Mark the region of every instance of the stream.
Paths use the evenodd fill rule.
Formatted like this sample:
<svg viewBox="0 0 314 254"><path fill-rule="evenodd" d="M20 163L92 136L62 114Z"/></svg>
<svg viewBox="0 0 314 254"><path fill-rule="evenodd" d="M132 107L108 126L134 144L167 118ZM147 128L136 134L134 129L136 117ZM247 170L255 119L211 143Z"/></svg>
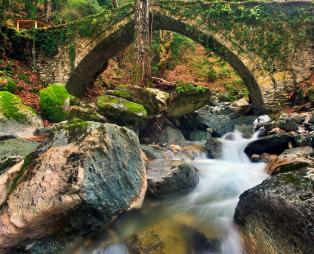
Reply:
<svg viewBox="0 0 314 254"><path fill-rule="evenodd" d="M255 133L250 139L243 138L240 132L227 133L221 140L222 144L222 155L220 160L208 159L205 154L201 154L191 162L200 172L200 181L196 188L188 194L177 196L164 200L147 199L140 210L133 211L120 217L110 228L99 232L88 239L81 240L67 253L92 254L163 253L168 254L176 253L181 254L239 254L243 253L240 242L240 237L236 227L233 223L234 211L240 196L244 191L262 182L267 176L264 163L252 163L243 151L247 144L257 139L258 133ZM141 251L131 249L134 241L139 245L150 246L151 249L145 249ZM162 247L163 252L157 252Z"/></svg>

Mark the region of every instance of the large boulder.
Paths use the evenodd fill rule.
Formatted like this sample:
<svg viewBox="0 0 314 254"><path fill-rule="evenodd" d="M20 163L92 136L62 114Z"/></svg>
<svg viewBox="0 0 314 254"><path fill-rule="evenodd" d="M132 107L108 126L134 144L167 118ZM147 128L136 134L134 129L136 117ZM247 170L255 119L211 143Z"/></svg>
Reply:
<svg viewBox="0 0 314 254"><path fill-rule="evenodd" d="M237 206L234 218L236 223L240 225L240 229L246 253L251 254L260 253L258 254L281 253L313 253L313 245L314 233L313 229L314 221L314 206L313 183L314 180L313 169L306 167L302 169L278 174L266 180L261 184L243 193Z"/></svg>
<svg viewBox="0 0 314 254"><path fill-rule="evenodd" d="M166 110L169 97L169 93L165 92L158 89L150 88L146 88L134 86L128 86L119 86L112 90L106 91L107 94L126 99L127 100L143 105L147 111L149 115L155 115L160 113Z"/></svg>
<svg viewBox="0 0 314 254"><path fill-rule="evenodd" d="M34 152L26 157L25 161L11 185L8 198L0 216L0 253L11 253L18 248L22 248L30 241L56 235L80 235L89 233L108 222L116 215L141 205L145 195L147 182L145 168L141 155L141 150L138 138L134 132L126 128L115 125L91 122L75 121L59 124L54 127L54 131L45 142Z"/></svg>
<svg viewBox="0 0 314 254"><path fill-rule="evenodd" d="M148 192L154 196L158 197L162 197L167 195L174 194L190 190L196 186L199 180L198 170L190 164L185 163L180 160L174 160L158 159L152 161L148 163L147 168L148 188Z"/></svg>
<svg viewBox="0 0 314 254"><path fill-rule="evenodd" d="M177 89L177 93L173 94L171 99L170 100L167 111L167 116L171 118L175 117L176 118L180 117L184 115L190 114L195 111L203 107L210 102L211 97L211 93L207 88L199 87L192 88L192 86L191 85L191 89L182 89L181 91L179 86Z"/></svg>
<svg viewBox="0 0 314 254"><path fill-rule="evenodd" d="M135 123L144 121L148 115L147 111L143 105L121 98L114 96L108 95L98 96L97 101L98 111L102 114L109 118L122 124L129 123Z"/></svg>
<svg viewBox="0 0 314 254"><path fill-rule="evenodd" d="M36 128L41 127L43 124L41 120L38 116L33 109L23 104L21 99L17 96L9 92L5 91L0 91L0 136L6 135L6 136L10 135L19 136L29 136L33 133Z"/></svg>
<svg viewBox="0 0 314 254"><path fill-rule="evenodd" d="M58 83L54 83L56 84L51 84L47 87L39 91L40 99L40 107L44 118L45 118L53 122L60 122L65 120L69 117L68 116L70 105L70 101L73 96L70 95L67 91L64 84Z"/></svg>
<svg viewBox="0 0 314 254"><path fill-rule="evenodd" d="M248 145L245 149L245 153L249 156L256 154L268 153L271 154L279 154L286 150L286 149L290 148L290 144L296 143L295 142L293 136L285 133L283 134L277 134L269 136L263 137L248 144Z"/></svg>

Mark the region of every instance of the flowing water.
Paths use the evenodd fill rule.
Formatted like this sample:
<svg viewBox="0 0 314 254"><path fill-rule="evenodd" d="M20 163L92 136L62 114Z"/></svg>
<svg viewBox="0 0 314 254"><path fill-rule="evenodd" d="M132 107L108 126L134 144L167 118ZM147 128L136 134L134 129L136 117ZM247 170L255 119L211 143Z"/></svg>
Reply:
<svg viewBox="0 0 314 254"><path fill-rule="evenodd" d="M208 159L202 154L191 163L200 170L200 181L196 188L190 193L180 197L173 197L167 200L158 201L150 200L146 201L142 209L123 216L108 230L101 232L76 248L75 253L110 254L129 254L128 246L135 242L152 247L141 253L190 254L207 254L211 253L224 254L238 254L242 253L239 235L233 221L233 214L241 193L250 188L262 182L267 176L264 163L252 163L244 152L246 145L257 138L257 133L251 139L246 139L238 132L233 132L225 135L221 140L222 144L222 156L219 160ZM160 247L165 252L157 252ZM132 238L135 233L138 237Z"/></svg>

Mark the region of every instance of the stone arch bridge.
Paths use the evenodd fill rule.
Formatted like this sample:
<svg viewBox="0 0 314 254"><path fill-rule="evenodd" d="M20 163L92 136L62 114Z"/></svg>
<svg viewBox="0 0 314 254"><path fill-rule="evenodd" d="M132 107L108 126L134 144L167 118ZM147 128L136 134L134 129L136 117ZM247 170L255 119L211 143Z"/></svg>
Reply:
<svg viewBox="0 0 314 254"><path fill-rule="evenodd" d="M292 86L310 78L314 66L313 39L313 24L314 4L309 1L270 2L213 2L159 1L151 4L151 19L152 27L156 30L169 30L183 34L206 47L211 49L229 63L243 79L250 93L253 103L258 106L262 106L265 102L270 102L272 98L278 99L286 94ZM65 82L70 93L80 97L85 90L106 67L108 60L132 43L134 38L134 10L132 5L125 5L115 10L88 17L78 21L59 26L33 31L32 36L36 46L32 62L44 82Z"/></svg>

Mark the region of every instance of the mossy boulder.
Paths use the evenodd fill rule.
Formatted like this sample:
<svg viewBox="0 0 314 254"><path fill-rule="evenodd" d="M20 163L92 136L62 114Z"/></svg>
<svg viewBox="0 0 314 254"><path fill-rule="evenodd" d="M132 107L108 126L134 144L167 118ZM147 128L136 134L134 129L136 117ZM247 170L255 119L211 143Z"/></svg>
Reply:
<svg viewBox="0 0 314 254"><path fill-rule="evenodd" d="M18 135L29 130L33 128L37 128L42 126L42 122L36 113L33 109L23 104L22 100L18 96L11 93L7 91L0 91L0 135L4 134L5 135Z"/></svg>
<svg viewBox="0 0 314 254"><path fill-rule="evenodd" d="M40 97L40 106L42 111L43 117L53 122L59 122L63 121L67 119L69 113L70 101L72 97L67 91L64 84L58 83L57 83L49 85L47 88L45 88L39 91Z"/></svg>
<svg viewBox="0 0 314 254"><path fill-rule="evenodd" d="M206 88L202 89L200 89L178 90L176 93L172 94L168 107L167 112L167 116L173 118L175 118L192 113L197 110L203 107L209 103L211 98L211 92Z"/></svg>
<svg viewBox="0 0 314 254"><path fill-rule="evenodd" d="M98 97L96 102L98 107L99 112L103 114L107 117L111 118L121 123L132 123L142 121L146 119L148 115L146 108L142 105L125 99L114 96L108 95L104 95Z"/></svg>
<svg viewBox="0 0 314 254"><path fill-rule="evenodd" d="M115 88L115 90L107 91L107 94L126 99L127 100L143 105L147 111L148 115L155 115L166 110L167 106L167 102L169 98L169 94L158 89L149 88L145 88L134 86L130 86L122 85Z"/></svg>

